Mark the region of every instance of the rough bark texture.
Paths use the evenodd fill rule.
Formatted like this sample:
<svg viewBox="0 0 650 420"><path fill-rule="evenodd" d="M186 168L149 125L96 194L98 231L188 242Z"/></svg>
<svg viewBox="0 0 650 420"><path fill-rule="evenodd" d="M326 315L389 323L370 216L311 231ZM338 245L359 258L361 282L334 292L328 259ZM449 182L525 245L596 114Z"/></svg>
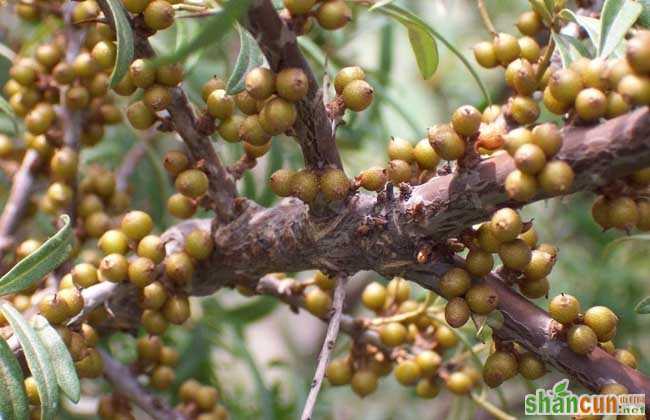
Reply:
<svg viewBox="0 0 650 420"><path fill-rule="evenodd" d="M286 68L301 68L307 76L309 81L309 91L307 97L297 104L298 116L297 121L293 128L295 132L295 137L301 147L306 167L313 168L321 168L328 166L342 167L341 162L334 135L334 125L327 115L323 101L323 95L318 83L311 69L300 51L295 34L282 20L276 12L271 1L267 0L254 0L249 10L248 16L247 27L257 40L272 69L276 72Z"/></svg>

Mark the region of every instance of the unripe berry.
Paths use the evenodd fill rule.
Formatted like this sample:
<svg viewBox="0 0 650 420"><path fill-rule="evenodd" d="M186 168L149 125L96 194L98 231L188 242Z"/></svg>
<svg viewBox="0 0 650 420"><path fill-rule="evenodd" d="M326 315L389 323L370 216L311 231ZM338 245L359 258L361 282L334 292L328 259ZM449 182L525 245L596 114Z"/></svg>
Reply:
<svg viewBox="0 0 650 420"><path fill-rule="evenodd" d="M364 71L360 66L356 66L342 68L336 75L334 81L335 90L338 95L342 94L345 87L351 82L355 80L364 80L366 75Z"/></svg>
<svg viewBox="0 0 650 420"><path fill-rule="evenodd" d="M616 349L614 353L616 360L625 365L633 369L637 369L637 362L636 358L634 354L627 350L623 349Z"/></svg>
<svg viewBox="0 0 650 420"><path fill-rule="evenodd" d="M449 300L455 297L463 296L469 289L471 285L471 278L469 274L466 270L455 267L448 271L440 278L439 285L439 294Z"/></svg>
<svg viewBox="0 0 650 420"><path fill-rule="evenodd" d="M50 162L50 169L53 175L58 179L66 180L71 180L76 177L78 164L78 155L72 148L64 147L55 152Z"/></svg>
<svg viewBox="0 0 650 420"><path fill-rule="evenodd" d="M415 390L416 395L420 398L427 399L435 398L439 394L440 390L434 381L430 378L423 378L418 381L416 385Z"/></svg>
<svg viewBox="0 0 650 420"><path fill-rule="evenodd" d="M423 376L430 376L435 374L441 364L442 360L441 356L437 353L433 351L429 350L424 350L417 354L415 358L415 361L419 366Z"/></svg>
<svg viewBox="0 0 650 420"><path fill-rule="evenodd" d="M519 57L521 51L517 40L518 39L511 35L506 33L499 33L494 39L494 48L496 57L499 62L500 63L505 66Z"/></svg>
<svg viewBox="0 0 650 420"><path fill-rule="evenodd" d="M613 227L624 230L632 228L637 224L639 217L638 209L634 200L628 197L618 197L611 200L608 204L608 221Z"/></svg>
<svg viewBox="0 0 650 420"><path fill-rule="evenodd" d="M410 181L412 176L412 170L411 166L408 162L401 160L391 160L388 164L386 170L386 174L391 182L396 185L402 183L406 183Z"/></svg>
<svg viewBox="0 0 650 420"><path fill-rule="evenodd" d="M625 100L635 104L636 105L646 105L650 104L650 77L644 76L639 76L634 74L630 74L622 78L618 85L617 90L624 98Z"/></svg>
<svg viewBox="0 0 650 420"><path fill-rule="evenodd" d="M173 369L167 366L158 366L150 373L150 385L154 388L160 390L164 390L170 387L175 379L175 373Z"/></svg>
<svg viewBox="0 0 650 420"><path fill-rule="evenodd" d="M132 62L129 68L129 77L132 83L136 86L144 89L154 84L156 80L156 71L155 67L150 63L152 62L142 59L137 59Z"/></svg>
<svg viewBox="0 0 650 420"><path fill-rule="evenodd" d="M410 297L411 289L408 281L404 279L399 277L395 277L389 282L387 286L387 290L389 298L394 300L395 302L399 303L407 301Z"/></svg>
<svg viewBox="0 0 650 420"><path fill-rule="evenodd" d="M186 236L184 248L185 252L191 257L198 260L202 260L208 257L212 252L214 248L214 243L209 232L201 229L195 229Z"/></svg>
<svg viewBox="0 0 650 420"><path fill-rule="evenodd" d="M69 108L73 110L78 110L87 107L90 101L90 97L89 93L87 89L81 86L74 86L67 90L65 97L65 105Z"/></svg>
<svg viewBox="0 0 650 420"><path fill-rule="evenodd" d="M314 201L319 191L319 180L315 173L307 169L303 169L294 174L291 181L291 187L292 195L300 199L306 203L310 203Z"/></svg>
<svg viewBox="0 0 650 420"><path fill-rule="evenodd" d="M444 349L452 348L456 346L459 340L453 330L445 325L437 325L435 332L434 337L437 343Z"/></svg>
<svg viewBox="0 0 650 420"><path fill-rule="evenodd" d="M368 369L362 369L355 372L352 376L350 382L352 390L360 397L364 397L372 393L376 390L378 383L378 378L377 374L372 371Z"/></svg>
<svg viewBox="0 0 650 420"><path fill-rule="evenodd" d="M543 243L538 245L536 249L539 251L544 252L550 255L555 259L557 259L559 251L559 249L555 246L547 243Z"/></svg>
<svg viewBox="0 0 650 420"><path fill-rule="evenodd" d="M394 374L397 381L401 384L405 386L409 386L413 385L420 379L421 375L421 371L417 363L413 360L405 360L399 363L398 363L394 370Z"/></svg>
<svg viewBox="0 0 650 420"><path fill-rule="evenodd" d="M563 293L553 298L549 304L549 315L558 322L564 324L569 324L573 322L577 319L580 312L580 303L575 297Z"/></svg>
<svg viewBox="0 0 650 420"><path fill-rule="evenodd" d="M320 26L327 30L336 30L345 26L352 18L352 12L351 10L344 0L329 0L325 2L322 2L316 11L315 16Z"/></svg>
<svg viewBox="0 0 650 420"><path fill-rule="evenodd" d="M164 317L160 312L148 309L145 309L142 314L140 321L145 330L150 334L154 334L159 335L164 333L168 327L168 323Z"/></svg>
<svg viewBox="0 0 650 420"><path fill-rule="evenodd" d="M200 383L194 379L188 379L182 383L179 389L179 396L180 400L187 403L195 400L199 390L201 387Z"/></svg>
<svg viewBox="0 0 650 420"><path fill-rule="evenodd" d="M85 221L84 224L85 233L92 238L99 238L105 231L109 229L111 222L110 218L105 212L101 211L97 211L88 216Z"/></svg>
<svg viewBox="0 0 650 420"><path fill-rule="evenodd" d="M122 0L122 2L125 8L130 12L134 14L138 14L144 11L144 10L151 0Z"/></svg>
<svg viewBox="0 0 650 420"><path fill-rule="evenodd" d="M164 261L164 271L166 276L176 284L185 284L190 281L194 273L194 264L189 256L184 252L178 252L167 256Z"/></svg>
<svg viewBox="0 0 650 420"><path fill-rule="evenodd" d="M269 179L268 185L271 190L277 195L281 197L287 197L291 195L292 191L292 179L295 173L296 172L289 169L280 169L273 173Z"/></svg>
<svg viewBox="0 0 650 420"><path fill-rule="evenodd" d="M436 168L440 160L440 158L435 151L431 145L428 139L421 139L416 145L413 149L413 155L417 164L420 169L425 170L432 170Z"/></svg>
<svg viewBox="0 0 650 420"><path fill-rule="evenodd" d="M592 88L588 88L582 90L575 99L575 108L578 115L583 121L595 121L604 116L607 110L607 99L604 93L599 90Z"/></svg>
<svg viewBox="0 0 650 420"><path fill-rule="evenodd" d="M378 312L382 310L386 301L387 296L387 292L385 287L381 284L377 282L372 282L365 287L362 293L361 298L363 305L372 310Z"/></svg>
<svg viewBox="0 0 650 420"><path fill-rule="evenodd" d="M198 198L207 192L209 185L209 181L207 176L203 171L196 169L189 169L180 173L175 180L175 186L178 191L184 195L193 198Z"/></svg>
<svg viewBox="0 0 650 420"><path fill-rule="evenodd" d="M499 301L498 295L493 288L486 283L479 283L472 286L465 295L465 299L472 312L481 315L486 315L488 314L497 308Z"/></svg>
<svg viewBox="0 0 650 420"><path fill-rule="evenodd" d="M519 284L519 287L521 294L530 299L537 299L542 297L547 296L549 289L549 283L547 278L542 278L542 279L531 281L527 280Z"/></svg>
<svg viewBox="0 0 650 420"><path fill-rule="evenodd" d="M532 257L532 252L526 243L520 239L516 239L512 241L503 243L499 246L499 254L504 266L513 270L523 270L529 263Z"/></svg>
<svg viewBox="0 0 650 420"><path fill-rule="evenodd" d="M527 174L519 170L514 170L506 178L504 185L506 191L509 198L517 201L524 202L530 201L536 194L538 190L538 183L536 178L532 175Z"/></svg>
<svg viewBox="0 0 650 420"><path fill-rule="evenodd" d="M73 267L71 272L74 283L78 286L84 288L90 287L98 282L98 278L97 271L96 267L90 264L86 263L79 263Z"/></svg>
<svg viewBox="0 0 650 420"><path fill-rule="evenodd" d="M391 322L382 326L379 331L379 335L382 343L389 347L396 347L402 345L406 341L408 333L406 327L402 324L398 322Z"/></svg>
<svg viewBox="0 0 650 420"><path fill-rule="evenodd" d="M353 80L347 84L342 93L342 96L345 106L351 110L359 113L369 107L372 102L374 95L374 88L364 80Z"/></svg>
<svg viewBox="0 0 650 420"><path fill-rule="evenodd" d="M117 52L117 48L115 44L111 41L99 41L93 48L91 52L92 57L101 69L106 69L114 67Z"/></svg>
<svg viewBox="0 0 650 420"><path fill-rule="evenodd" d="M331 298L328 293L325 292L319 288L314 287L306 291L304 298L305 309L307 310L316 316L321 318L326 316L330 309L332 302Z"/></svg>
<svg viewBox="0 0 650 420"><path fill-rule="evenodd" d="M471 378L465 373L461 371L457 371L450 374L446 379L446 386L448 390L454 394L459 395L465 395L469 393L473 385Z"/></svg>
<svg viewBox="0 0 650 420"><path fill-rule="evenodd" d="M474 276L478 277L482 277L490 273L494 265L494 261L491 253L485 251L479 248L475 248L470 250L466 258L466 268L468 272Z"/></svg>
<svg viewBox="0 0 650 420"><path fill-rule="evenodd" d="M506 242L515 240L522 230L523 223L517 211L510 208L503 208L496 211L492 216L490 221L491 225L491 231L499 242Z"/></svg>
<svg viewBox="0 0 650 420"><path fill-rule="evenodd" d="M137 88L131 79L130 75L126 74L120 81L117 85L113 86L113 91L117 94L121 96L129 96L133 94Z"/></svg>
<svg viewBox="0 0 650 420"><path fill-rule="evenodd" d="M251 115L245 118L240 127L239 132L240 138L245 142L255 146L262 146L270 142L271 135L264 130L261 126L259 116L257 115Z"/></svg>
<svg viewBox="0 0 650 420"><path fill-rule="evenodd" d="M607 95L607 104L606 109L605 118L610 119L614 118L627 113L630 110L631 106L627 101L620 93L616 92L609 92Z"/></svg>
<svg viewBox="0 0 650 420"><path fill-rule="evenodd" d="M533 142L533 137L531 131L523 127L519 127L507 133L504 137L504 146L507 151L512 157L520 147L525 144L529 144Z"/></svg>
<svg viewBox="0 0 650 420"><path fill-rule="evenodd" d="M332 168L326 170L320 175L319 180L320 190L327 201L339 201L346 198L350 189L350 182L343 170Z"/></svg>
<svg viewBox="0 0 650 420"><path fill-rule="evenodd" d="M203 100L207 103L208 98L213 91L218 90L226 90L226 83L221 79L216 76L214 76L206 82L202 87L201 92Z"/></svg>
<svg viewBox="0 0 650 420"><path fill-rule="evenodd" d="M335 288L336 284L336 279L320 271L317 271L314 276L313 281L316 286L323 290L331 290Z"/></svg>
<svg viewBox="0 0 650 420"><path fill-rule="evenodd" d="M141 130L145 130L149 128L156 122L157 118L155 113L148 108L143 101L137 101L128 106L126 113L127 113L127 118L132 126L137 129Z"/></svg>
<svg viewBox="0 0 650 420"><path fill-rule="evenodd" d="M168 172L174 177L185 170L189 168L189 159L186 153L177 150L173 150L166 153L163 160L163 165Z"/></svg>
<svg viewBox="0 0 650 420"><path fill-rule="evenodd" d="M544 151L538 146L534 144L524 144L516 150L514 157L515 164L518 169L523 172L530 175L534 175L540 172L546 164L546 157Z"/></svg>
<svg viewBox="0 0 650 420"><path fill-rule="evenodd" d="M263 130L270 135L278 135L283 133L290 129L294 125L297 118L297 110L294 104L280 97L274 97L266 102L261 112L260 112L258 121Z"/></svg>
<svg viewBox="0 0 650 420"><path fill-rule="evenodd" d="M569 69L560 69L551 76L548 86L553 97L558 101L565 104L572 104L584 86L580 74L573 70Z"/></svg>
<svg viewBox="0 0 650 420"><path fill-rule="evenodd" d="M458 328L462 327L468 320L470 316L470 308L465 299L459 297L455 297L448 301L445 307L445 320L451 327Z"/></svg>
<svg viewBox="0 0 650 420"><path fill-rule="evenodd" d="M518 39L518 43L521 51L520 56L524 59L530 62L537 62L541 55L541 47L533 37L525 36Z"/></svg>
<svg viewBox="0 0 650 420"><path fill-rule="evenodd" d="M518 370L522 377L531 380L535 380L541 378L546 373L546 369L544 364L537 356L529 352L527 352L519 356Z"/></svg>
<svg viewBox="0 0 650 420"><path fill-rule="evenodd" d="M544 192L550 195L559 195L568 193L570 190L575 176L571 167L566 162L556 160L547 163L543 170L538 175L538 179L540 186Z"/></svg>
<svg viewBox="0 0 650 420"><path fill-rule="evenodd" d="M486 222L479 227L476 238L477 242L481 249L485 251L490 253L494 253L498 252L499 247L501 243L494 234L490 222Z"/></svg>
<svg viewBox="0 0 650 420"><path fill-rule="evenodd" d="M638 31L627 43L626 55L627 61L637 74L650 74L650 31L647 31Z"/></svg>
<svg viewBox="0 0 650 420"><path fill-rule="evenodd" d="M99 267L99 271L102 279L107 281L116 282L121 282L127 279L128 275L129 264L125 256L121 254L109 254L101 260Z"/></svg>
<svg viewBox="0 0 650 420"><path fill-rule="evenodd" d="M150 216L144 212L135 210L128 212L123 218L120 227L121 231L127 235L132 240L138 241L150 233L153 228L153 222Z"/></svg>
<svg viewBox="0 0 650 420"><path fill-rule="evenodd" d="M153 85L144 91L143 102L154 112L163 111L170 104L172 99L171 94L168 87L160 85Z"/></svg>
<svg viewBox="0 0 650 420"><path fill-rule="evenodd" d="M325 374L330 384L334 386L339 386L348 384L351 380L352 376L352 369L349 362L346 358L338 358L331 361L327 366Z"/></svg>
<svg viewBox="0 0 650 420"><path fill-rule="evenodd" d="M602 306L595 306L587 310L584 315L584 324L591 328L598 337L598 341L603 342L611 340L615 334L618 322L618 317L609 308Z"/></svg>
<svg viewBox="0 0 650 420"><path fill-rule="evenodd" d="M235 110L235 104L234 100L231 96L227 95L225 90L221 89L215 89L208 97L207 102L207 110L212 117L223 120L232 116Z"/></svg>
<svg viewBox="0 0 650 420"><path fill-rule="evenodd" d="M475 58L479 65L485 68L492 68L496 67L499 63L496 54L495 48L493 43L484 41L475 45L473 49Z"/></svg>
<svg viewBox="0 0 650 420"><path fill-rule="evenodd" d="M184 70L182 64L179 62L170 64L158 66L156 70L156 82L165 86L172 87L176 86L182 82L184 75Z"/></svg>
<svg viewBox="0 0 650 420"><path fill-rule="evenodd" d="M382 168L378 167L373 167L361 172L358 178L360 185L367 190L372 191L379 191L383 188L387 181L387 177L386 170ZM410 176L410 167L409 169L409 178Z"/></svg>
<svg viewBox="0 0 650 420"><path fill-rule="evenodd" d="M482 115L476 108L470 105L464 105L455 110L452 116L452 127L458 134L469 137L477 133L481 123Z"/></svg>
<svg viewBox="0 0 650 420"><path fill-rule="evenodd" d="M122 231L113 229L114 230L109 230L104 233L99 240L98 243L99 248L106 254L116 253L123 255L127 253L128 249L128 238Z"/></svg>
<svg viewBox="0 0 650 420"><path fill-rule="evenodd" d="M556 155L562 147L563 141L562 137L557 125L550 123L545 123L537 126L532 130L532 143L541 148L549 159Z"/></svg>
<svg viewBox="0 0 650 420"><path fill-rule="evenodd" d="M532 250L531 259L528 265L522 270L525 276L527 281L532 281L539 280L549 275L553 267L555 260L553 256L542 251L536 250Z"/></svg>
<svg viewBox="0 0 650 420"><path fill-rule="evenodd" d="M585 325L574 325L567 331L567 342L571 350L576 353L581 355L585 355L591 352L597 345L597 339L596 335L592 329Z"/></svg>
<svg viewBox="0 0 650 420"><path fill-rule="evenodd" d="M184 195L179 193L175 193L168 198L167 205L167 209L170 213L173 216L180 219L187 219L193 216L196 211L197 207L195 202L190 198Z"/></svg>
<svg viewBox="0 0 650 420"><path fill-rule="evenodd" d="M173 348L166 346L161 347L160 362L161 364L167 366L177 366L180 356L179 352Z"/></svg>
<svg viewBox="0 0 650 420"><path fill-rule="evenodd" d="M38 308L40 313L52 324L60 324L68 319L69 308L63 300L58 299L56 295L48 295L43 298L39 304Z"/></svg>
<svg viewBox="0 0 650 420"><path fill-rule="evenodd" d="M408 162L412 162L414 158L414 152L413 147L409 141L398 137L392 137L388 145L387 150L389 159L393 160L396 159L402 160Z"/></svg>
<svg viewBox="0 0 650 420"><path fill-rule="evenodd" d="M144 22L150 29L157 30L162 30L171 26L174 22L174 10L171 4L163 0L152 0L146 7L143 12Z"/></svg>
<svg viewBox="0 0 650 420"><path fill-rule="evenodd" d="M532 11L526 11L520 15L517 21L516 25L519 31L524 35L531 36L535 36L543 27L543 23L541 18L536 12Z"/></svg>
<svg viewBox="0 0 650 420"><path fill-rule="evenodd" d="M163 242L159 236L153 235L147 235L139 241L137 248L137 254L138 256L147 258L151 260L156 264L160 263L163 259L165 254L164 246Z"/></svg>
<svg viewBox="0 0 650 420"><path fill-rule="evenodd" d="M258 113L257 106L257 100L253 97L246 91L241 91L243 92L238 93L234 98L236 104L240 111L247 115L253 115Z"/></svg>
<svg viewBox="0 0 650 420"><path fill-rule="evenodd" d="M536 101L530 97L520 95L510 99L509 105L510 103L510 115L519 125L525 125L534 123L538 118L540 114L540 110Z"/></svg>
<svg viewBox="0 0 650 420"><path fill-rule="evenodd" d="M254 98L258 100L264 100L271 96L275 89L275 77L270 69L259 67L250 71L246 76L245 81L246 91Z"/></svg>
<svg viewBox="0 0 650 420"><path fill-rule="evenodd" d="M486 359L482 375L485 382L489 387L494 388L500 385L507 380L515 376L518 372L518 362L514 355L508 352L502 351L497 351L493 353Z"/></svg>
<svg viewBox="0 0 650 420"><path fill-rule="evenodd" d="M293 102L301 101L307 95L309 88L309 81L304 71L299 68L286 68L278 73L276 77L276 88L278 95L287 100Z"/></svg>
<svg viewBox="0 0 650 420"><path fill-rule="evenodd" d="M166 320L173 324L179 325L184 323L190 316L190 307L188 297L176 295L168 298L163 305L162 312Z"/></svg>
<svg viewBox="0 0 650 420"><path fill-rule="evenodd" d="M147 258L139 257L129 263L128 270L128 275L129 281L138 287L143 288L153 282L155 277L155 264Z"/></svg>
<svg viewBox="0 0 650 420"><path fill-rule="evenodd" d="M450 127L445 125L429 128L428 133L428 138L432 146L436 152L442 159L450 161L460 159L465 154L466 144L464 140Z"/></svg>
<svg viewBox="0 0 650 420"><path fill-rule="evenodd" d="M240 141L240 131L242 124L244 121L244 117L237 115L232 115L232 116L222 121L217 128L217 131L222 138L226 141L231 143L235 143Z"/></svg>
<svg viewBox="0 0 650 420"><path fill-rule="evenodd" d="M292 16L297 15L303 15L308 13L313 7L316 4L317 0L282 0L285 7L290 13Z"/></svg>
<svg viewBox="0 0 650 420"><path fill-rule="evenodd" d="M572 103L567 103L561 102L554 97L551 92L548 86L543 90L543 96L542 100L544 104L548 111L556 115L563 115L567 113L571 109Z"/></svg>
<svg viewBox="0 0 650 420"><path fill-rule="evenodd" d="M150 309L157 310L161 308L164 303L167 299L167 293L163 285L159 282L155 281L148 285L143 288L141 292L141 306L146 309Z"/></svg>
<svg viewBox="0 0 650 420"><path fill-rule="evenodd" d="M14 80L23 86L29 86L35 83L38 76L37 71L34 67L27 65L23 63L18 63L9 68L9 76Z"/></svg>

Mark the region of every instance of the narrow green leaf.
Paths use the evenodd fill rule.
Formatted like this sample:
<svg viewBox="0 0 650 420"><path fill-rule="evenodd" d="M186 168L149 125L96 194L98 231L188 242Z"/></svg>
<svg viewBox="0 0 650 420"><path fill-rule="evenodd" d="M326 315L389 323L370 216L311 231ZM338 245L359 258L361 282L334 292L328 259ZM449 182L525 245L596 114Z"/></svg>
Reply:
<svg viewBox="0 0 650 420"><path fill-rule="evenodd" d="M572 62L582 57L589 57L589 53L585 46L576 38L566 35L553 32L552 35L559 53L564 68L569 67Z"/></svg>
<svg viewBox="0 0 650 420"><path fill-rule="evenodd" d="M176 19L175 24L177 29L176 48L178 48L188 42L200 27L200 21L193 19ZM191 73L194 68L200 61L205 49L201 49L189 55L184 63L185 74Z"/></svg>
<svg viewBox="0 0 650 420"><path fill-rule="evenodd" d="M603 253L604 257L609 255L615 248L624 243L629 242L639 242L650 241L650 234L638 234L634 235L620 237L612 241L604 248Z"/></svg>
<svg viewBox="0 0 650 420"><path fill-rule="evenodd" d="M376 9L386 5L394 1L395 0L380 0L375 3L369 8L369 11L372 11Z"/></svg>
<svg viewBox="0 0 650 420"><path fill-rule="evenodd" d="M439 57L436 43L434 38L425 31L416 26L415 26L408 29L409 40L417 61L420 72L424 79L429 79L434 75L439 63Z"/></svg>
<svg viewBox="0 0 650 420"><path fill-rule="evenodd" d="M108 347L112 356L123 364L129 364L133 363L138 359L136 339L132 335L121 332L117 332L112 334L108 341Z"/></svg>
<svg viewBox="0 0 650 420"><path fill-rule="evenodd" d="M553 9L548 8L544 1L540 0L529 0L529 2L534 11L536 11L538 15L540 15L544 21L548 24L552 22L553 18L552 17Z"/></svg>
<svg viewBox="0 0 650 420"><path fill-rule="evenodd" d="M479 86L484 96L487 103L491 104L491 99L488 91L472 65L448 40L427 23L421 19L416 15L401 7L393 4L388 4L374 10L394 18L406 25L404 22L408 22L408 27L416 26L441 42L461 61L468 70ZM435 61L437 66L438 59L436 50L436 56Z"/></svg>
<svg viewBox="0 0 650 420"><path fill-rule="evenodd" d="M117 42L117 53L115 66L110 77L110 86L113 87L121 81L126 74L131 63L134 57L134 52L133 33L130 22L120 0L106 0L110 10L115 26Z"/></svg>
<svg viewBox="0 0 650 420"><path fill-rule="evenodd" d="M27 322L17 310L7 303L0 304L0 309L12 328L23 350L27 364L36 383L41 403L41 418L46 419L52 419L57 411L59 400L59 389L57 384L57 380L50 357L46 349L34 330Z"/></svg>
<svg viewBox="0 0 650 420"><path fill-rule="evenodd" d="M28 418L29 407L23 384L24 380L21 369L13 353L7 343L0 337L0 417L4 420L20 420Z"/></svg>
<svg viewBox="0 0 650 420"><path fill-rule="evenodd" d="M606 0L601 11L601 18L600 41L598 49L598 57L602 58L606 58L614 51L637 20L643 11L643 6L637 2L629 0Z"/></svg>
<svg viewBox="0 0 650 420"><path fill-rule="evenodd" d="M80 382L76 372L75 366L71 356L65 344L58 333L43 316L36 315L32 321L32 325L38 336L48 353L51 361L58 385L63 392L72 402L77 403L80 398Z"/></svg>
<svg viewBox="0 0 650 420"><path fill-rule="evenodd" d="M8 272L0 279L0 295L18 292L27 288L39 281L47 274L56 268L62 263L67 260L72 250L73 234L70 224L70 218L66 215L62 215L60 219L63 223L63 227L53 236L47 240L44 244L35 251L19 262Z"/></svg>
<svg viewBox="0 0 650 420"><path fill-rule="evenodd" d="M592 44L596 51L600 43L600 21L597 19L581 15L575 14L572 10L568 9L564 9L560 12L560 16L564 19L575 23L582 27L587 33L589 38Z"/></svg>
<svg viewBox="0 0 650 420"><path fill-rule="evenodd" d="M240 44L240 50L234 67L230 77L227 82L226 91L228 95L233 95L242 92L245 88L245 76L252 68L259 67L263 62L263 55L256 42L250 33L239 25L236 26L239 34Z"/></svg>
<svg viewBox="0 0 650 420"><path fill-rule="evenodd" d="M650 0L639 0L639 2L642 6L643 9L637 23L645 28L650 28Z"/></svg>
<svg viewBox="0 0 650 420"><path fill-rule="evenodd" d="M553 13L555 9L555 0L544 0L544 4L546 9L551 13Z"/></svg>
<svg viewBox="0 0 650 420"><path fill-rule="evenodd" d="M639 302L635 307L635 312L639 314L650 314L650 296L647 296Z"/></svg>
<svg viewBox="0 0 650 420"><path fill-rule="evenodd" d="M230 31L234 22L245 13L251 0L229 0L224 6L222 10L214 15L205 19L200 28L193 38L178 48L172 53L160 56L153 61L155 65L168 64L182 61L189 55L203 48L220 40L224 35Z"/></svg>
<svg viewBox="0 0 650 420"><path fill-rule="evenodd" d="M10 105L4 98L5 97L0 96L0 111L8 116L12 123L14 132L11 134L17 134L18 130L18 128L16 116L13 110Z"/></svg>

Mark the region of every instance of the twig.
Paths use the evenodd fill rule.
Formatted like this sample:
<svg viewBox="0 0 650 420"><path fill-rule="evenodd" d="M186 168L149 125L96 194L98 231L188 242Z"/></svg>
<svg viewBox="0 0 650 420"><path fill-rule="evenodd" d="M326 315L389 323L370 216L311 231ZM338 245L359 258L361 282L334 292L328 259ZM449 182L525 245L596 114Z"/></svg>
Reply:
<svg viewBox="0 0 650 420"><path fill-rule="evenodd" d="M555 49L555 42L553 38L551 38L547 46L544 56L539 60L538 67L536 77L538 81L541 81L545 73L551 62L552 57Z"/></svg>
<svg viewBox="0 0 650 420"><path fill-rule="evenodd" d="M132 176L141 160L146 155L147 149L147 143L150 143L158 133L157 128L154 126L143 134L137 136L138 140L130 149L124 157L121 165L117 171L116 176L116 191L127 191L129 179Z"/></svg>
<svg viewBox="0 0 650 420"><path fill-rule="evenodd" d="M302 420L311 420L318 394L320 390L330 355L334 347L339 331L341 321L344 298L345 298L344 281L340 276L336 276L336 284L331 312L332 312L328 325L327 331L319 357L315 374L311 386L301 417Z"/></svg>
<svg viewBox="0 0 650 420"><path fill-rule="evenodd" d="M471 397L473 401L492 415L495 419L500 420L516 420L516 417L511 416L488 401L488 400L473 393L470 393Z"/></svg>
<svg viewBox="0 0 650 420"><path fill-rule="evenodd" d="M241 179L245 172L253 168L257 165L257 159L251 157L245 154L236 162L228 167L228 172L232 175L234 179Z"/></svg>
<svg viewBox="0 0 650 420"><path fill-rule="evenodd" d="M164 400L154 395L142 387L139 383L135 374L131 372L129 368L115 360L103 350L98 350L101 356L104 364L104 375L106 379L112 386L115 391L125 396L155 420L187 420L187 417L175 410Z"/></svg>
<svg viewBox="0 0 650 420"><path fill-rule="evenodd" d="M486 6L484 0L477 0L477 5L482 20L486 28L490 33L491 35L495 36L498 34L490 17Z"/></svg>

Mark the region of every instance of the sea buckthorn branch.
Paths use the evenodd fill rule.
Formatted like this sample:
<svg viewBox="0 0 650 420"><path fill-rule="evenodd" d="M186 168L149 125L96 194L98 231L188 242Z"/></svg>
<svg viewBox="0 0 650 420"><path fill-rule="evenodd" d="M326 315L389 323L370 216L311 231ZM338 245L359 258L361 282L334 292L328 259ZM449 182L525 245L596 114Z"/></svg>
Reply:
<svg viewBox="0 0 650 420"><path fill-rule="evenodd" d="M220 221L227 222L235 217L236 208L234 201L237 195L236 186L233 178L224 166L215 150L209 137L199 130L197 117L182 87L178 86L170 89L171 102L166 109L170 114L174 129L186 144L189 152L195 164L199 164L205 172L210 182L207 195L211 206ZM139 32L132 21L134 28L135 53L137 58L153 58L155 53L145 35ZM101 9L109 19L109 24L114 28L114 23L111 16L107 2L103 0L99 0L98 3Z"/></svg>
<svg viewBox="0 0 650 420"><path fill-rule="evenodd" d="M21 218L25 213L25 209L31 196L32 188L36 180L34 171L41 162L38 152L30 148L25 154L18 170L13 177L12 186L6 203L0 216L0 253L2 253L10 247L13 243L13 235L18 227Z"/></svg>
<svg viewBox="0 0 650 420"><path fill-rule="evenodd" d="M254 0L249 9L246 26L257 40L274 73L286 68L301 68L307 76L309 83L309 90L307 96L297 103L298 118L293 128L297 140L302 150L306 167L312 169L318 169L329 166L342 167L341 160L334 136L334 125L328 116L323 100L323 93L315 76L299 48L296 35L279 16L270 0Z"/></svg>
<svg viewBox="0 0 650 420"><path fill-rule="evenodd" d="M154 419L177 420L187 420L187 417L170 407L166 401L147 390L140 385L136 376L127 366L123 365L114 359L101 349L100 352L104 365L104 377L113 387L116 392L124 396L130 400Z"/></svg>

